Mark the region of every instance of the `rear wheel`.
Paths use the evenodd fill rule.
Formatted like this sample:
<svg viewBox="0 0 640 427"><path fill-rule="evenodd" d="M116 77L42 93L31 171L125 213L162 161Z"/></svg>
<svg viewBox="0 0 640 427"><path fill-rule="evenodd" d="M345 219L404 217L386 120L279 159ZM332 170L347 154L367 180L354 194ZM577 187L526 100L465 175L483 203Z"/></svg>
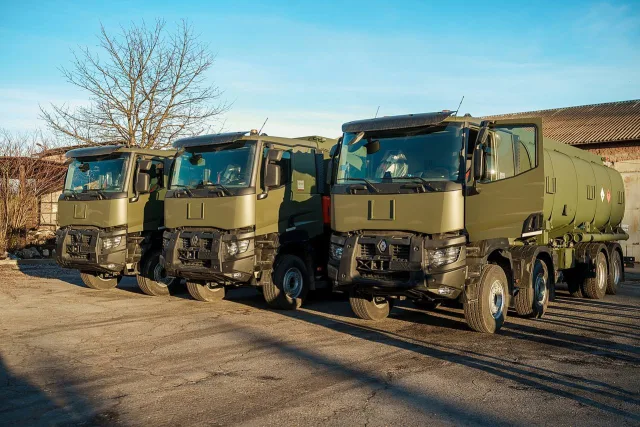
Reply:
<svg viewBox="0 0 640 427"><path fill-rule="evenodd" d="M115 288L120 281L123 276L106 276L102 273L90 272L81 272L80 274L83 282L87 287L98 290L105 290Z"/></svg>
<svg viewBox="0 0 640 427"><path fill-rule="evenodd" d="M595 277L587 277L582 286L582 291L585 296L592 299L602 299L605 295L607 290L608 272L607 262L605 254L602 251L597 254L595 261Z"/></svg>
<svg viewBox="0 0 640 427"><path fill-rule="evenodd" d="M225 287L212 282L186 280L186 284L189 294L196 300L204 302L213 302L222 300L225 296Z"/></svg>
<svg viewBox="0 0 640 427"><path fill-rule="evenodd" d="M160 262L160 251L153 251L143 261L141 267L141 271L137 276L137 281L140 288L145 294L153 296L164 296L170 294L170 290L177 281L179 280L172 277L168 277L164 268Z"/></svg>
<svg viewBox="0 0 640 427"><path fill-rule="evenodd" d="M271 307L289 310L294 310L301 307L308 293L310 282L309 274L306 266L303 260L294 255L286 254L281 257L277 262L274 270L271 279L262 285L263 293L265 300Z"/></svg>
<svg viewBox="0 0 640 427"><path fill-rule="evenodd" d="M507 278L503 269L497 265L492 264L486 266L483 270L479 281L477 284L477 299L471 301L465 298L464 305L464 312L466 321L470 328L476 331L486 333L495 333L502 327L506 320L509 303L509 291Z"/></svg>
<svg viewBox="0 0 640 427"><path fill-rule="evenodd" d="M531 280L528 287L523 289L519 289L518 293L514 296L514 303L516 311L520 316L529 317L542 317L546 311L548 304L550 291L549 288L549 273L546 265L542 260L537 259L534 264Z"/></svg>
<svg viewBox="0 0 640 427"><path fill-rule="evenodd" d="M609 272L606 293L607 294L615 295L617 293L618 285L622 279L623 271L623 267L622 260L620 254L617 250L614 250L611 255L611 259L609 267Z"/></svg>
<svg viewBox="0 0 640 427"><path fill-rule="evenodd" d="M389 299L382 297L377 297L359 294L353 291L349 298L350 305L354 313L358 317L365 320L374 320L372 321L383 320L389 316L392 305Z"/></svg>

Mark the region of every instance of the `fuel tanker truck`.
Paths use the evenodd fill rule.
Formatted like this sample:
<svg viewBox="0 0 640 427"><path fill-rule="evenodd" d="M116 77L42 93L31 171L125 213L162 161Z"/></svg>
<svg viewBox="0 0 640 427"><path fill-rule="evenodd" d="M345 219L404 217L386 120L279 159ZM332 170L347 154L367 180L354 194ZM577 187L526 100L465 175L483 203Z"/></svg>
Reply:
<svg viewBox="0 0 640 427"><path fill-rule="evenodd" d="M185 279L189 293L194 299L207 302L219 300L225 296L226 288L250 285L260 290L269 306L284 309L295 309L301 306L308 292L323 287L330 288L331 282L327 280L326 271L330 232L328 211L324 216L323 199L328 193L325 176L329 161L329 150L338 141L322 137L280 138L251 131L198 136L179 140L173 144L177 151L165 204L165 230L163 240L163 262L168 274Z"/></svg>
<svg viewBox="0 0 640 427"><path fill-rule="evenodd" d="M166 275L159 261L162 246L163 208L168 174L174 151L145 149L114 145L80 148L66 153L69 163L63 190L58 203L58 222L60 227L56 235L56 261L63 267L80 270L82 281L90 288L102 290L115 287L124 275L135 275L142 291L150 295L167 295L170 287L175 281Z"/></svg>
<svg viewBox="0 0 640 427"><path fill-rule="evenodd" d="M352 310L359 318L375 320L387 317L395 300L407 298L420 307L431 308L446 300L457 300L463 304L466 322L473 330L489 333L499 331L511 307L520 316L542 317L558 282L566 280L573 295L601 299L607 293L614 294L623 276L622 251L617 241L629 238L619 225L624 215L625 197L622 178L618 172L604 165L601 158L591 153L544 138L541 118L532 118L479 121L470 117L456 117L446 111L354 121L344 124L341 143L332 160L331 219L332 232L328 272L336 289L349 292Z"/></svg>

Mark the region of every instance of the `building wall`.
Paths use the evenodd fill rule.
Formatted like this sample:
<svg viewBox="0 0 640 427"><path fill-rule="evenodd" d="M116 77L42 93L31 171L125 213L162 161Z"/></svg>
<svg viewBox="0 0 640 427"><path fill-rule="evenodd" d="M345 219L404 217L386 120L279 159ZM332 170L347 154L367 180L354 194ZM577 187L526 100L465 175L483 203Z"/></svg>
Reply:
<svg viewBox="0 0 640 427"><path fill-rule="evenodd" d="M39 229L46 229L53 230L57 229L58 199L62 192L59 191L51 193L45 195L40 198L39 207Z"/></svg>
<svg viewBox="0 0 640 427"><path fill-rule="evenodd" d="M640 141L629 142L604 144L591 144L584 146L587 150L595 153L605 158L610 165L621 173L625 187L625 215L623 219L622 224L629 227L628 231L630 238L625 242L620 242L625 256L633 256L640 262Z"/></svg>

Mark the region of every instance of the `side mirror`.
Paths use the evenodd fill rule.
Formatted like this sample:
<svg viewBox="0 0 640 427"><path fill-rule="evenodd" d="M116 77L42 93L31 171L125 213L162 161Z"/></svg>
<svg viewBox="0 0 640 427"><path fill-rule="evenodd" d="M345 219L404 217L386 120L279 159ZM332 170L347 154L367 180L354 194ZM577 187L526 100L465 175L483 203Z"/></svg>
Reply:
<svg viewBox="0 0 640 427"><path fill-rule="evenodd" d="M332 158L327 161L327 163L325 177L325 181L326 185L330 186L332 184L333 178L334 159Z"/></svg>
<svg viewBox="0 0 640 427"><path fill-rule="evenodd" d="M484 177L484 170L485 166L484 161L484 149L482 145L477 145L474 151L473 160L474 175L474 179L477 181Z"/></svg>
<svg viewBox="0 0 640 427"><path fill-rule="evenodd" d="M267 163L265 170L265 180L264 178L265 187L268 189L281 186L282 180L282 170L280 166L272 163Z"/></svg>
<svg viewBox="0 0 640 427"><path fill-rule="evenodd" d="M138 170L141 171L148 171L151 169L152 165L152 164L151 160L139 160L138 165Z"/></svg>
<svg viewBox="0 0 640 427"><path fill-rule="evenodd" d="M138 194L141 194L148 193L150 189L150 177L148 173L143 172L139 172L137 175L136 183L135 187Z"/></svg>

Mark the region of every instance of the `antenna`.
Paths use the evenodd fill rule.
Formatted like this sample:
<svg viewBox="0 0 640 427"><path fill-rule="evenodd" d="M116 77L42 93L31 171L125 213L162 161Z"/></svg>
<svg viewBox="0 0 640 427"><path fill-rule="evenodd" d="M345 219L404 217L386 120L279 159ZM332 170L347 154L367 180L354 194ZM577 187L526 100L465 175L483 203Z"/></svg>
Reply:
<svg viewBox="0 0 640 427"><path fill-rule="evenodd" d="M374 119L375 117L376 119L380 108L380 106L378 106L376 112Z"/></svg>
<svg viewBox="0 0 640 427"><path fill-rule="evenodd" d="M262 133L262 131L267 122L269 118L267 117L264 122L262 126L258 132L258 135L261 135Z"/></svg>
<svg viewBox="0 0 640 427"><path fill-rule="evenodd" d="M455 112L454 117L457 117L457 115L460 109L464 99L464 95L463 95L458 107L458 108Z"/></svg>

